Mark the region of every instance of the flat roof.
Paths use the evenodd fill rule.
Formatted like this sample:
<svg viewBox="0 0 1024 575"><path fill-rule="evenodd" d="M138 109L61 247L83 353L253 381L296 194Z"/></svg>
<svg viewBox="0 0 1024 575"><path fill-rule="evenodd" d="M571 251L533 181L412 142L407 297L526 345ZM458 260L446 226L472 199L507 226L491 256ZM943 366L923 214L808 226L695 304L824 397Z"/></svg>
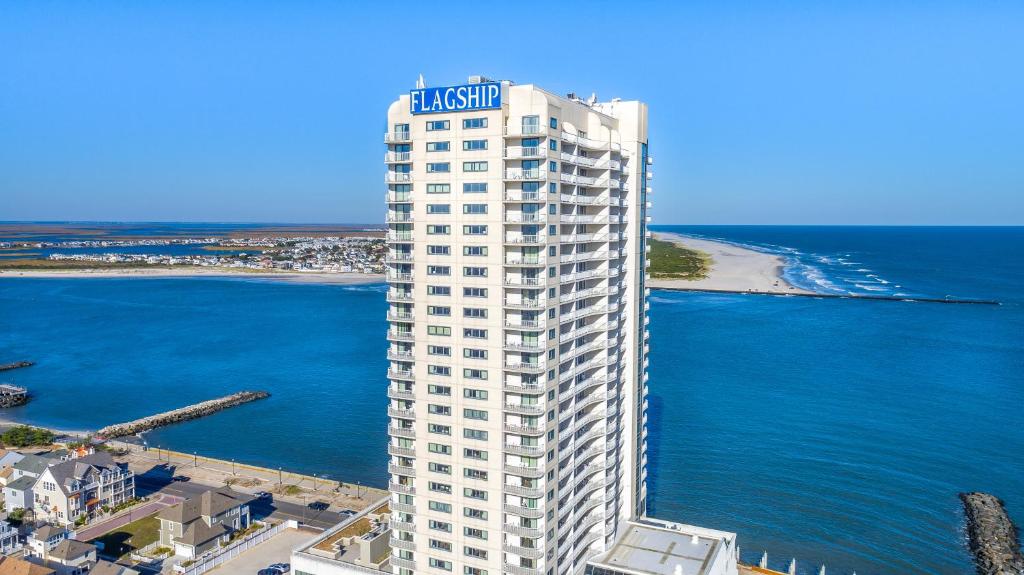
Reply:
<svg viewBox="0 0 1024 575"><path fill-rule="evenodd" d="M723 548L726 541L735 537L733 534L673 523L627 522L623 533L608 552L590 561L595 566L616 571L641 575L714 575L709 569Z"/></svg>

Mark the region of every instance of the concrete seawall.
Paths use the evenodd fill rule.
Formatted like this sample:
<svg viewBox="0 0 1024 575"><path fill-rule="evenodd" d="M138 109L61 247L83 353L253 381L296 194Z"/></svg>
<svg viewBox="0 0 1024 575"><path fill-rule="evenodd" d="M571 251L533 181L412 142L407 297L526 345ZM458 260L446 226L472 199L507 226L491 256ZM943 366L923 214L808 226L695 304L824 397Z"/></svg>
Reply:
<svg viewBox="0 0 1024 575"><path fill-rule="evenodd" d="M976 492L958 494L965 509L970 548L974 556L979 575L1017 575L1024 574L1024 557L1021 553L1017 528L1009 517L1001 500L991 494Z"/></svg>
<svg viewBox="0 0 1024 575"><path fill-rule="evenodd" d="M270 394L264 391L243 391L234 394L135 420L129 422L111 425L101 429L96 433L100 437L109 439L133 435L167 425L199 418L235 406L269 397Z"/></svg>

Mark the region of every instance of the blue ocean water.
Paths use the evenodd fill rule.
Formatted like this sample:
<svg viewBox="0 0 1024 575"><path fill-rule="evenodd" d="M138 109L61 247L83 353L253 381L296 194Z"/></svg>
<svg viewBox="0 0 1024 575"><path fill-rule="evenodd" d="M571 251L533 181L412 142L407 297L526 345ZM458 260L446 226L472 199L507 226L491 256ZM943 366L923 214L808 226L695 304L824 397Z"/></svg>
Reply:
<svg viewBox="0 0 1024 575"><path fill-rule="evenodd" d="M1018 521L1024 520L1024 228L825 228L679 227L676 231L727 240L787 256L790 280L831 293L890 293L996 299L998 306L654 291L651 299L650 508L653 515L737 531L745 559L753 561L766 549L778 569L796 556L803 574L826 562L829 573L970 573L973 569L964 545L957 491L988 490L1002 497ZM0 415L69 429L97 427L244 388L268 389L272 398L149 434L150 443L243 461L306 471L382 486L386 479L384 286L340 286L281 283L248 279L8 279L0 279L0 360L35 359L39 365L0 376L33 389L33 403ZM888 292L861 289L870 272Z"/></svg>

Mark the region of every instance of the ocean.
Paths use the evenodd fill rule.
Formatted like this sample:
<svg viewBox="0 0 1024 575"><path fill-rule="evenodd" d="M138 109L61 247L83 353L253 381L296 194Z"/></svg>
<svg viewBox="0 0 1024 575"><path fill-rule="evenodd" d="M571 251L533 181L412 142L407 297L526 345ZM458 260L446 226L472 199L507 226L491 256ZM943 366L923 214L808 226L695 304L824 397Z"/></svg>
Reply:
<svg viewBox="0 0 1024 575"><path fill-rule="evenodd" d="M987 490L1004 499L1012 516L1024 523L1024 228L670 227L655 228L724 240L784 256L788 281L820 292L995 299L1002 305L970 305L654 291L651 297L650 506L651 515L738 532L744 560L754 561L767 549L772 567L783 569L794 556L802 573L815 573L823 562L831 573L972 573L957 492ZM0 417L68 429L95 428L242 389L268 389L272 398L148 434L150 444L380 486L386 483L385 287L301 284L252 279L0 279L0 363L30 358L38 366L0 374L0 379L28 386L35 397L29 405L0 413Z"/></svg>

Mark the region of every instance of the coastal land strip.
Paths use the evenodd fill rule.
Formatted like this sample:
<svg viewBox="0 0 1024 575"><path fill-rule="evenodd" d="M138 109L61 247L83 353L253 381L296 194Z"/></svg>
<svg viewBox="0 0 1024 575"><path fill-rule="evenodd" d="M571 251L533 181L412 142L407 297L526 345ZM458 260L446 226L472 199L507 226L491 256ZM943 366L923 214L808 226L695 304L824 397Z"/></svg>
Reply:
<svg viewBox="0 0 1024 575"><path fill-rule="evenodd" d="M306 283L335 284L366 284L384 282L384 275L340 272L259 271L233 268L221 268L190 266L156 267L129 267L101 267L85 269L7 270L0 270L0 278L158 278L218 277L263 279Z"/></svg>

